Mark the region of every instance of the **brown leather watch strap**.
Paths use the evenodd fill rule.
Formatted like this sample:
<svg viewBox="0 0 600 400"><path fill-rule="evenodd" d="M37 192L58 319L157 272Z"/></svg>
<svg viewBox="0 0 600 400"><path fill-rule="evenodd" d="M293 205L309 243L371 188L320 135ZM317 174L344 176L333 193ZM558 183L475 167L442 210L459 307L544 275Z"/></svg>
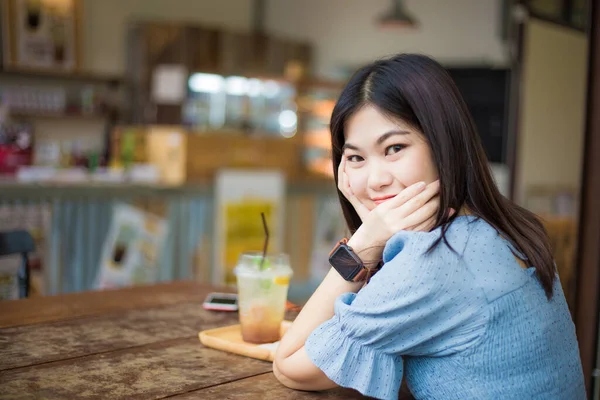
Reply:
<svg viewBox="0 0 600 400"><path fill-rule="evenodd" d="M370 274L369 273L369 269L368 269L365 267L363 267L354 277L352 280L354 282L359 282L366 281Z"/></svg>
<svg viewBox="0 0 600 400"><path fill-rule="evenodd" d="M381 268L383 263L379 263L376 267L370 268L366 268L366 267L357 274L357 277L364 274L365 275L360 278L365 281L364 282L363 288L368 284L372 276L376 274Z"/></svg>
<svg viewBox="0 0 600 400"><path fill-rule="evenodd" d="M377 267L369 268L365 267L355 276L353 280L354 282L358 282L365 281L365 284L369 282L370 278L381 269L379 264Z"/></svg>
<svg viewBox="0 0 600 400"><path fill-rule="evenodd" d="M329 257L337 250L339 246L343 244L347 244L349 239L347 238L342 238L330 252L329 255Z"/></svg>

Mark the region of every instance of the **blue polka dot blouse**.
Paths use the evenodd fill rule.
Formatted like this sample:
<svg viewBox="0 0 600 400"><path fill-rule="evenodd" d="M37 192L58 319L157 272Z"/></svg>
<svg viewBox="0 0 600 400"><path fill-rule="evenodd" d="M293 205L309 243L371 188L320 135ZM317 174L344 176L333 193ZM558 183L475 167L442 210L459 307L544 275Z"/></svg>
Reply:
<svg viewBox="0 0 600 400"><path fill-rule="evenodd" d="M442 242L429 253L429 248L441 234L441 228L431 232L399 232L390 239L384 249L384 266L358 294L348 293L341 295L335 302L335 315L316 329L306 341L305 348L310 358L328 377L341 386L355 389L368 396L384 399L397 399L400 385L404 374L413 395L418 399L586 399L584 382L574 326L558 278L555 283L554 294L549 302L535 274L535 268L524 269L517 262L514 249L496 230L483 220L472 216L460 216L452 223L446 234L450 247Z"/></svg>

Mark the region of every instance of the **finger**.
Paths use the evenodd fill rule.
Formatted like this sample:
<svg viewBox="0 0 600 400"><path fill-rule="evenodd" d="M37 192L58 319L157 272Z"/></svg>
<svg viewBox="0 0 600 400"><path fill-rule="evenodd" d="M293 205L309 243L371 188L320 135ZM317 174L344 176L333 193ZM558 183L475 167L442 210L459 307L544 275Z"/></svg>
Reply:
<svg viewBox="0 0 600 400"><path fill-rule="evenodd" d="M349 200L353 193L349 184L349 180L347 175L345 172L346 163L346 159L342 157L342 161L338 168L338 189L343 193L345 197Z"/></svg>
<svg viewBox="0 0 600 400"><path fill-rule="evenodd" d="M429 202L433 198L438 195L439 191L439 181L435 181L427 186L423 191L410 199L403 204L400 208L404 217L406 217L410 215Z"/></svg>
<svg viewBox="0 0 600 400"><path fill-rule="evenodd" d="M341 161L339 165L338 166L337 177L338 175L338 189L343 192L342 187L344 176L346 158L342 155Z"/></svg>
<svg viewBox="0 0 600 400"><path fill-rule="evenodd" d="M348 193L347 198L351 204L355 209L357 213L361 219L362 221L370 212L370 211L354 194L348 183Z"/></svg>
<svg viewBox="0 0 600 400"><path fill-rule="evenodd" d="M345 172L346 162L346 158L342 156L342 160L338 168L338 188L344 195L348 199L353 194L351 188L349 184L349 180L347 175Z"/></svg>
<svg viewBox="0 0 600 400"><path fill-rule="evenodd" d="M435 218L432 217L427 220L416 226L410 228L409 230L413 231L428 232L432 230L435 226L436 222Z"/></svg>
<svg viewBox="0 0 600 400"><path fill-rule="evenodd" d="M338 188L354 208L357 213L362 221L370 211L354 194L350 185L348 177L345 171L346 163L346 158L342 156L342 160L338 169Z"/></svg>
<svg viewBox="0 0 600 400"><path fill-rule="evenodd" d="M435 219L440 205L439 196L436 196L433 198L424 205L416 210L410 214L402 218L402 225L406 227L405 230L412 227L419 226L432 218Z"/></svg>
<svg viewBox="0 0 600 400"><path fill-rule="evenodd" d="M407 228L407 230L416 231L428 232L432 230L436 226L437 220L437 208L434 213L430 218L418 225L413 227ZM456 212L453 208L449 208L448 216L450 217L456 213Z"/></svg>
<svg viewBox="0 0 600 400"><path fill-rule="evenodd" d="M341 176L342 178L340 182L341 182L341 190L347 198L349 201L353 196L354 198L354 193L350 185L350 181L349 180L348 175L345 171L346 162L344 161L341 172Z"/></svg>
<svg viewBox="0 0 600 400"><path fill-rule="evenodd" d="M437 207L436 207L433 212L433 213L430 218L420 224L406 228L406 230L421 231L428 231L432 230L435 226L437 221ZM456 213L455 209L449 208L448 217L450 217Z"/></svg>
<svg viewBox="0 0 600 400"><path fill-rule="evenodd" d="M418 182L404 189L398 194L393 198L389 200L382 204L389 210L397 208L401 206L414 197L424 191L427 187L426 182Z"/></svg>

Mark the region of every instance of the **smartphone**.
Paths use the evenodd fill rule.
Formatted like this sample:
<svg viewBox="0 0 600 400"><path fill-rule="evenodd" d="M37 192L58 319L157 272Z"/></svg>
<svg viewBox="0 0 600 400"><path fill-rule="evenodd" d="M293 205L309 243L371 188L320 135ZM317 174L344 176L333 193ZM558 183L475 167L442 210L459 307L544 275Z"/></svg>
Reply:
<svg viewBox="0 0 600 400"><path fill-rule="evenodd" d="M203 304L203 308L208 310L219 311L238 311L238 298L237 294L225 293L210 293L205 300Z"/></svg>

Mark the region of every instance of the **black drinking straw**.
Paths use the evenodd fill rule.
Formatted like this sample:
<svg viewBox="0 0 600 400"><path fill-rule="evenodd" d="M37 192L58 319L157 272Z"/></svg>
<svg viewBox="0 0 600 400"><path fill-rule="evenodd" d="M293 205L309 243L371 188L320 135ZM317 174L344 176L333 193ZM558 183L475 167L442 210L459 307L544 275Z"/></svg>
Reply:
<svg viewBox="0 0 600 400"><path fill-rule="evenodd" d="M264 264L265 260L268 246L269 238L269 233L264 212L261 212L261 216L263 224L263 226L265 234L265 240L264 244L262 257L261 261L260 268L262 271Z"/></svg>

